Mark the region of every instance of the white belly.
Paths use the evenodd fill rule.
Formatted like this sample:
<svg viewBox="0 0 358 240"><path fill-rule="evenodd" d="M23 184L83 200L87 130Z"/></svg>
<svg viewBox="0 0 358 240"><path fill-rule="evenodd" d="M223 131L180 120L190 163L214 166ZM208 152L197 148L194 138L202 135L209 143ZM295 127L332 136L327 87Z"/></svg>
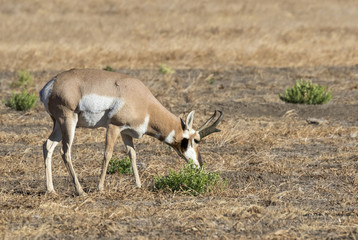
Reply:
<svg viewBox="0 0 358 240"><path fill-rule="evenodd" d="M83 96L79 103L78 110L78 120L77 127L87 127L92 128L103 127L107 127L109 123L111 118L121 109L125 102L119 98L107 97L93 94Z"/></svg>

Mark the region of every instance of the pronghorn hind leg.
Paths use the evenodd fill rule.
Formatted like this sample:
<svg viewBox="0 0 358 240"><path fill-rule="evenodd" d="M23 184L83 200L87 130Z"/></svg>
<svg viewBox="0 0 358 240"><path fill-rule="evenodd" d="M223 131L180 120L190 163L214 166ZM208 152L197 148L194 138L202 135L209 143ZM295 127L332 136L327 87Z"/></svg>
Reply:
<svg viewBox="0 0 358 240"><path fill-rule="evenodd" d="M110 123L107 129L106 136L105 148L104 157L102 168L102 170L98 186L98 191L103 191L104 187L104 183L108 166L110 160L112 156L113 152L114 145L120 133L120 128Z"/></svg>
<svg viewBox="0 0 358 240"><path fill-rule="evenodd" d="M55 193L52 177L52 166L51 168L52 160L52 156L55 148L61 140L62 139L62 135L60 127L58 121L57 121L53 118L53 124L54 122L53 130L51 134L48 139L44 142L43 147L43 154L45 167L46 175L46 182L47 192L51 193Z"/></svg>
<svg viewBox="0 0 358 240"><path fill-rule="evenodd" d="M132 164L132 167L135 178L136 183L137 187L141 188L141 183L138 172L136 161L136 154L134 148L133 142L133 138L131 136L123 134L121 134L122 138L123 141L125 145L129 156Z"/></svg>
<svg viewBox="0 0 358 240"><path fill-rule="evenodd" d="M65 118L61 119L60 120L60 125L62 133L62 157L66 166L66 167L70 174L74 183L77 194L81 196L86 195L86 194L83 190L79 182L76 174L73 167L71 157L71 145L72 147L75 131L76 126L78 119L78 115L74 113L70 115L70 117L66 116Z"/></svg>

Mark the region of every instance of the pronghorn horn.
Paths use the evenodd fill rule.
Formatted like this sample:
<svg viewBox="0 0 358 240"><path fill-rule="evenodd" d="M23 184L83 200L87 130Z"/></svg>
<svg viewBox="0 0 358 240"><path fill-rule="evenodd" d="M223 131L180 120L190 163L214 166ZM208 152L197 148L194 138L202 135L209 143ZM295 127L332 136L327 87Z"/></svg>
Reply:
<svg viewBox="0 0 358 240"><path fill-rule="evenodd" d="M220 132L220 130L215 127L219 124L219 123L223 115L221 111L217 110L215 110L214 114L200 127L198 131L201 139L202 139L210 134L211 134L215 132ZM217 112L219 112L219 116L215 122L211 124L211 123L216 116Z"/></svg>

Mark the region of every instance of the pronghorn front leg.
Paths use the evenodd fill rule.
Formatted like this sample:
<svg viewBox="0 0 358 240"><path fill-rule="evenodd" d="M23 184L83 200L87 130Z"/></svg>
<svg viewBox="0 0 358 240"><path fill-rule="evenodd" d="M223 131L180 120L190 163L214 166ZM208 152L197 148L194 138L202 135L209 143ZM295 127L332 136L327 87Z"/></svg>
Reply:
<svg viewBox="0 0 358 240"><path fill-rule="evenodd" d="M98 186L98 190L101 191L103 191L104 187L104 183L108 166L108 165L113 153L113 150L115 142L118 137L120 132L120 128L114 125L110 124L109 125L107 129L105 147L104 158L101 175Z"/></svg>
<svg viewBox="0 0 358 240"><path fill-rule="evenodd" d="M132 167L135 178L136 184L140 189L141 187L141 183L138 172L136 161L136 154L134 148L133 142L133 138L131 136L123 134L121 134L122 139L125 145L129 156L132 164Z"/></svg>

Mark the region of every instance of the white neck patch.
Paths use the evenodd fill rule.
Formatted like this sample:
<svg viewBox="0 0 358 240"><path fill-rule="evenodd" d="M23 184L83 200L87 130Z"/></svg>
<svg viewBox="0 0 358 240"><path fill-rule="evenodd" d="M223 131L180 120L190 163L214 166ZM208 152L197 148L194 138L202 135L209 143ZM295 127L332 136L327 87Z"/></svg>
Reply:
<svg viewBox="0 0 358 240"><path fill-rule="evenodd" d="M149 115L146 115L146 116L143 123L138 126L137 127L133 126L124 125L120 126L122 132L133 137L134 138L138 138L138 139L142 137L147 131L147 129L149 121Z"/></svg>
<svg viewBox="0 0 358 240"><path fill-rule="evenodd" d="M145 118L143 123L136 128L135 129L138 134L140 137L144 135L146 133L149 121L149 116L148 114Z"/></svg>
<svg viewBox="0 0 358 240"><path fill-rule="evenodd" d="M165 139L164 141L169 144L173 143L174 141L175 132L173 129Z"/></svg>

